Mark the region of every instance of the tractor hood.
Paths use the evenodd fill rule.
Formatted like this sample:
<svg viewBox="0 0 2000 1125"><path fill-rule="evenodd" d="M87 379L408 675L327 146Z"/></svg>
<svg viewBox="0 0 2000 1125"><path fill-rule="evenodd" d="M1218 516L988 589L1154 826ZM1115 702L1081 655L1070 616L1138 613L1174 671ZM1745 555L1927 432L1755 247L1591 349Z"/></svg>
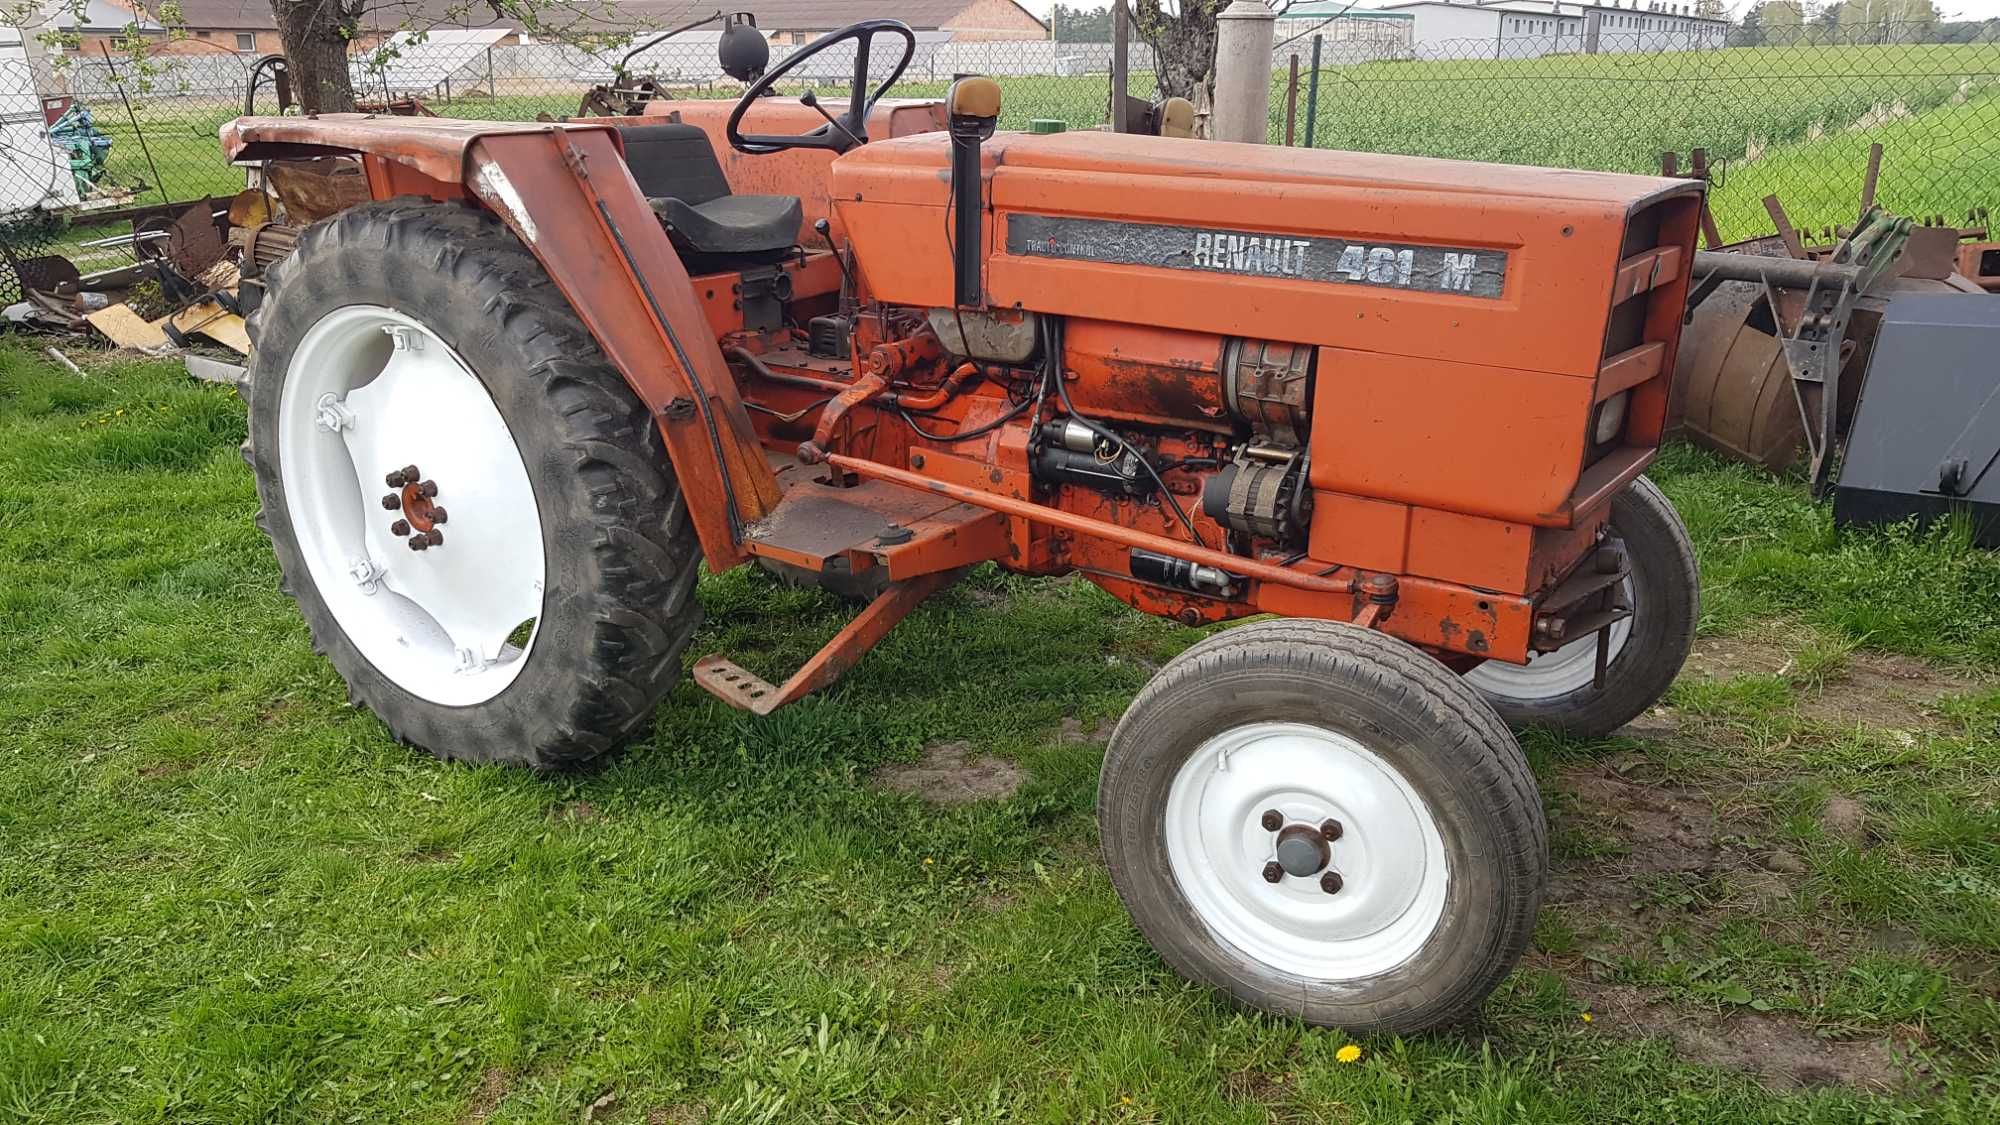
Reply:
<svg viewBox="0 0 2000 1125"><path fill-rule="evenodd" d="M1663 201L1698 197L1695 181L1374 154L1081 132L1048 136L1000 134L985 145L982 160L986 304L1076 316L1594 377L1603 359L1605 329L1622 260L1657 243ZM833 196L874 295L894 303L948 307L953 291L944 213L950 200L949 143L941 133L868 144L833 162Z"/></svg>

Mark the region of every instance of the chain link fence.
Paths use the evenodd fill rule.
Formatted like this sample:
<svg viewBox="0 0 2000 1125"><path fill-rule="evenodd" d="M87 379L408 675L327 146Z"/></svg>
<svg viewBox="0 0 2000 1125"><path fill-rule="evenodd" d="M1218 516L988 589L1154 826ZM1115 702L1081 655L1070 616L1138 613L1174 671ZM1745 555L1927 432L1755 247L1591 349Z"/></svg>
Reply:
<svg viewBox="0 0 2000 1125"><path fill-rule="evenodd" d="M1704 148L1718 170L1713 197L1717 224L1731 241L1772 230L1762 199L1775 194L1800 228L1853 221L1870 143L1885 146L1879 197L1892 211L1966 225L2000 193L2000 42L1926 43L1931 25L1755 32L1646 33L1621 39L1610 31L1586 44L1574 31L1412 44L1405 28L1300 35L1277 50L1270 138L1282 143L1289 113L1297 145L1626 172L1658 172L1662 152ZM90 242L130 237L130 226L92 220L104 208L225 196L240 188L243 174L222 162L218 126L247 110L277 112L268 81L246 100L254 59L216 54L146 60L76 60L56 73L28 73L25 63L0 61L0 89L16 91L0 143L0 242L11 217L53 212L67 219L64 250L82 259L127 251ZM414 100L441 116L505 121L573 115L589 87L609 80L622 53L543 44L486 46L407 44L392 56L356 53L352 77L363 101ZM920 32L917 53L895 94L936 97L957 72L993 74L1004 90L1003 129L1054 119L1072 130L1097 128L1108 118L1110 45L1043 41L960 42ZM743 86L719 73L712 40L653 46L626 63L628 75L653 75L673 99L736 98ZM780 88L793 94L812 84L845 91L852 57L835 50L811 61ZM1134 43L1129 90L1142 98L1153 93L1150 53ZM1302 60L1297 90L1286 80L1294 53ZM1320 68L1311 67L1313 38L1320 39ZM879 77L888 64L883 50L872 61ZM790 49L773 46L774 66Z"/></svg>
<svg viewBox="0 0 2000 1125"><path fill-rule="evenodd" d="M1690 33L1644 32L1620 39L1607 33L1590 53L1574 32L1420 44L1355 65L1321 66L1314 99L1309 39L1283 49L1304 58L1295 127L1300 145L1607 171L1658 173L1663 152L1677 152L1684 169L1690 149L1704 148L1715 171L1710 204L1724 239L1733 241L1773 231L1763 198L1774 194L1797 226L1814 230L1856 220L1870 145L1884 146L1878 200L1894 212L1949 224L1984 227L1983 209L2000 202L2000 42L1928 43L1934 24L1881 24L1855 29L1823 28ZM1282 136L1284 107L1273 110L1273 136Z"/></svg>

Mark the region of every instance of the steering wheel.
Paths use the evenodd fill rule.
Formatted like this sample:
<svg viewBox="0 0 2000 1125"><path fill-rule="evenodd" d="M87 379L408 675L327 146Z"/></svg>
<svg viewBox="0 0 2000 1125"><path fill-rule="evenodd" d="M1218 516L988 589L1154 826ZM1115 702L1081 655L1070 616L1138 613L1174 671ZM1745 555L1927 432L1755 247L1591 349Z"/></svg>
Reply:
<svg viewBox="0 0 2000 1125"><path fill-rule="evenodd" d="M725 136L734 149L749 154L767 154L794 148L818 148L844 152L867 141L866 118L889 87L899 79L915 55L917 37L903 21L881 18L861 21L835 31L799 49L751 85L734 108L725 126ZM805 61L850 38L855 41L853 83L846 113L809 133L797 135L742 134L739 127L746 112L780 80ZM870 47L874 36L887 31L903 38L902 56L894 69L872 92L868 90ZM801 100L807 105L819 109L815 96L809 91Z"/></svg>

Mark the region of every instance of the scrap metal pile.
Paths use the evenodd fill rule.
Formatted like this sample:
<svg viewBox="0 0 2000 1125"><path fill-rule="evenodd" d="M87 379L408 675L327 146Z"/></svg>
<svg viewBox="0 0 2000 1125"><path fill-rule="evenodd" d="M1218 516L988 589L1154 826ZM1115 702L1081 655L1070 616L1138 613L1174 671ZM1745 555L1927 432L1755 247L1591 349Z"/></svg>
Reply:
<svg viewBox="0 0 2000 1125"><path fill-rule="evenodd" d="M1981 544L2000 547L2000 473L1992 471L2000 440L2000 306L2000 248L1982 207L1957 226L1934 214L1920 221L1891 215L1874 201L1882 149L1873 147L1855 224L1801 233L1775 196L1764 199L1777 234L1697 252L1669 424L1696 443L1778 473L1801 463L1816 497L1832 492L1837 522L1866 524L1963 514ZM1696 159L1690 175L1705 178L1706 162Z"/></svg>
<svg viewBox="0 0 2000 1125"><path fill-rule="evenodd" d="M227 200L203 200L170 217L157 211L133 218L134 233L111 241L130 248L133 261L84 275L69 258L49 253L15 261L24 299L4 310L6 324L17 329L91 335L151 355L227 351L246 356L250 346L244 320L261 299L267 270L292 252L302 226L368 197L353 164L328 161L300 161L274 165L272 175L287 182L254 186ZM242 367L191 358L190 368L218 378L240 377Z"/></svg>

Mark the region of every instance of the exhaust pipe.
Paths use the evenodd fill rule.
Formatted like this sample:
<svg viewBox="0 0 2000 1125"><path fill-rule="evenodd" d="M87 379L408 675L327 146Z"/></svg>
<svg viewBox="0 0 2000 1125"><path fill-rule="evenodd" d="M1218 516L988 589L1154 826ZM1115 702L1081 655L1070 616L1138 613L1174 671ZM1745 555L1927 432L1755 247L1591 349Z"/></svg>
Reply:
<svg viewBox="0 0 2000 1125"><path fill-rule="evenodd" d="M947 94L948 131L951 145L951 184L955 230L953 243L955 304L960 307L983 307L982 287L983 237L983 203L980 185L981 144L994 133L1001 102L1000 88L994 80L981 76L958 77Z"/></svg>

